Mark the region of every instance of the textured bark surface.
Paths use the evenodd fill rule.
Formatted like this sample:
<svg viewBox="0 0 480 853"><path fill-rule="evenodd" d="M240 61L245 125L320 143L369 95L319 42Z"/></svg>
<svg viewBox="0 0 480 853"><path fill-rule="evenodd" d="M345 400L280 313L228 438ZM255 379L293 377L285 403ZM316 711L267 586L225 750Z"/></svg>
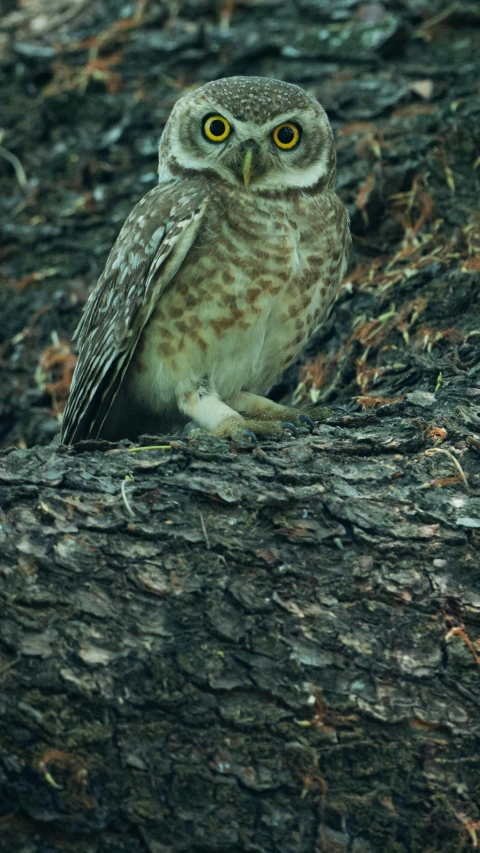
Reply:
<svg viewBox="0 0 480 853"><path fill-rule="evenodd" d="M5 510L0 531L0 699L2 851L100 853L198 851L263 851L267 853L359 853L457 851L476 845L480 794L480 694L478 546L480 542L480 446L461 420L456 421L456 451L467 481L437 489L425 487L436 477L458 473L449 456L427 452L432 445L427 423L413 406L400 412L388 407L379 414L334 415L308 434L251 447L210 439L161 441L167 449L134 451L134 446L92 446L74 455L59 447L10 452L0 460L1 503Z"/></svg>

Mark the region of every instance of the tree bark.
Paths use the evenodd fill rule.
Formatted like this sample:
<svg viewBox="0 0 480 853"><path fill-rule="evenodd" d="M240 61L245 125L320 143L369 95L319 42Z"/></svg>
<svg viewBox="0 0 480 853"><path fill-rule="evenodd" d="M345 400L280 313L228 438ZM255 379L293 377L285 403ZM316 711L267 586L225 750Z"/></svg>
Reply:
<svg viewBox="0 0 480 853"><path fill-rule="evenodd" d="M251 851L257 853L352 853L455 851L478 846L480 683L478 548L480 536L479 443L461 417L450 418L461 476L452 454L430 453L434 442L420 408L401 404L370 414L332 415L312 433L245 447L206 437L189 441L155 439L164 449L141 449L130 444L89 443L73 453L56 446L6 453L0 460L2 521L0 531L0 765L1 851L28 853L65 850L86 853ZM427 486L443 477L441 489Z"/></svg>

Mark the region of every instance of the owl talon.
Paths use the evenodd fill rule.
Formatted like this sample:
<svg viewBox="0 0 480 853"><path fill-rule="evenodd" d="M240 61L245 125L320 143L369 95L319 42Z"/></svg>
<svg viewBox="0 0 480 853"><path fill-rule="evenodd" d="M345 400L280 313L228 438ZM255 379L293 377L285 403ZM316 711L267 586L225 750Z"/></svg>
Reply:
<svg viewBox="0 0 480 853"><path fill-rule="evenodd" d="M280 424L285 430L289 430L290 431L295 435L297 435L297 430L296 426L292 423L287 421L281 421Z"/></svg>
<svg viewBox="0 0 480 853"><path fill-rule="evenodd" d="M239 429L234 433L232 435L232 439L244 443L247 441L252 444L258 444L257 438L255 434L252 430L248 429Z"/></svg>
<svg viewBox="0 0 480 853"><path fill-rule="evenodd" d="M304 425L310 429L312 432L315 426L314 422L309 416L305 414L302 414L299 416L299 420L302 425Z"/></svg>

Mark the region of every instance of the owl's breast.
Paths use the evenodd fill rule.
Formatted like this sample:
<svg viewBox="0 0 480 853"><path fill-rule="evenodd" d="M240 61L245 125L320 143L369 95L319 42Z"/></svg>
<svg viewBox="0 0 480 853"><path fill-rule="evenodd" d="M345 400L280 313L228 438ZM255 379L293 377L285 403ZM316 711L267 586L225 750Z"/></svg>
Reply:
<svg viewBox="0 0 480 853"><path fill-rule="evenodd" d="M242 270L253 281L270 273L278 277L280 272L280 281L287 282L299 276L306 269L308 248L303 242L294 207L274 199L253 197L242 191L232 192L218 200L198 237L196 249L206 253L213 263Z"/></svg>
<svg viewBox="0 0 480 853"><path fill-rule="evenodd" d="M318 223L315 231L315 207L310 211L311 219L306 227L297 207L269 199L257 199L254 204L245 192L236 198L222 199L212 206L197 239L176 275L160 298L155 311L143 334L133 365L138 393L145 399L151 399L153 389L160 408L173 406L178 385L186 385L198 375L210 375L221 397L226 399L242 390L265 392L307 342L324 308L321 256L318 251Z"/></svg>

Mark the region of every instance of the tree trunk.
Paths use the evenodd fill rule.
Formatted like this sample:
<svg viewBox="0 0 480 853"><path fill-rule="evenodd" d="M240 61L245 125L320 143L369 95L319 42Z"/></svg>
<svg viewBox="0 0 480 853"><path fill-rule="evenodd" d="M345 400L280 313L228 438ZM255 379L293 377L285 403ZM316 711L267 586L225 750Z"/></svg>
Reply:
<svg viewBox="0 0 480 853"><path fill-rule="evenodd" d="M449 416L458 454L426 453L435 441L417 405L380 408L376 414L332 415L313 432L250 447L213 439L156 440L164 449L139 449L132 445L85 444L76 455L55 446L7 453L0 459L2 521L0 531L0 725L1 851L100 853L247 851L258 853L391 853L464 850L478 845L480 774L480 678L478 562L480 445L460 417Z"/></svg>

